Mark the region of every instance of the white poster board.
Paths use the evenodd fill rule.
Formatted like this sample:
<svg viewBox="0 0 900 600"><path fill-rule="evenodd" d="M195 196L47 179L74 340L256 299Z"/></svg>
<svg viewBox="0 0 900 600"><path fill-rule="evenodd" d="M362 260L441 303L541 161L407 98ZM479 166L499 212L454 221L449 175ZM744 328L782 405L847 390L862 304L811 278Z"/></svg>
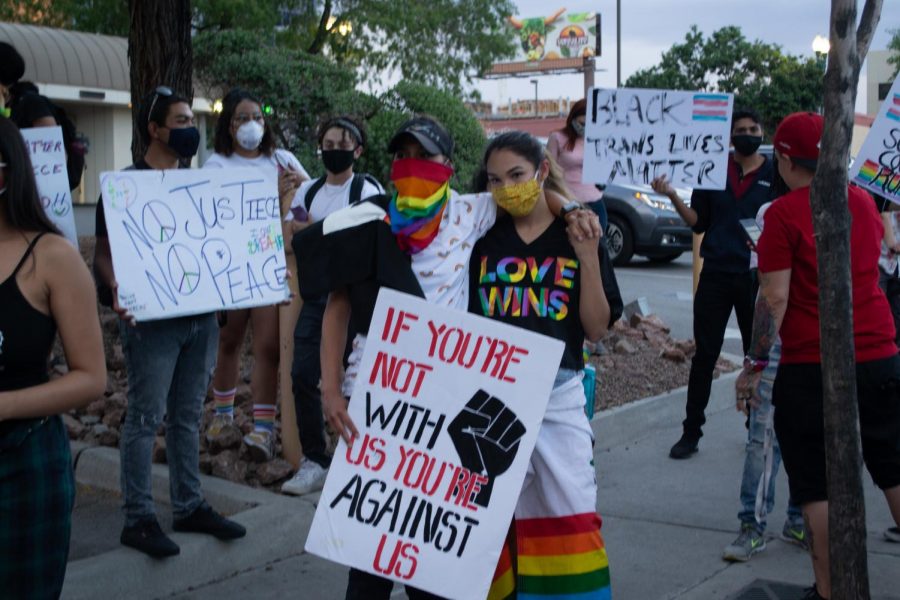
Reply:
<svg viewBox="0 0 900 600"><path fill-rule="evenodd" d="M275 169L270 173L254 168L219 169L133 170L101 173L100 180L103 203L118 290L119 303L141 321L274 304L282 301L290 295L285 282L285 259Z"/></svg>
<svg viewBox="0 0 900 600"><path fill-rule="evenodd" d="M481 317L429 304L424 300L383 288L379 295L349 409L360 436L349 449L342 440L337 447L305 547L319 556L446 597L462 599L485 598L509 527L564 347L562 342Z"/></svg>
<svg viewBox="0 0 900 600"><path fill-rule="evenodd" d="M875 119L862 147L851 168L850 174L851 180L873 193L878 194L895 203L900 203L900 78L896 78Z"/></svg>
<svg viewBox="0 0 900 600"><path fill-rule="evenodd" d="M73 206L67 173L65 149L61 127L55 126L22 129L21 134L25 142L33 167L39 195L46 215L59 229L63 235L78 248L78 243L73 211Z"/></svg>
<svg viewBox="0 0 900 600"><path fill-rule="evenodd" d="M583 182L588 183L608 183L648 185L657 176L665 175L675 187L720 190L726 188L733 99L733 94L626 88L592 88L588 94L583 169Z"/></svg>

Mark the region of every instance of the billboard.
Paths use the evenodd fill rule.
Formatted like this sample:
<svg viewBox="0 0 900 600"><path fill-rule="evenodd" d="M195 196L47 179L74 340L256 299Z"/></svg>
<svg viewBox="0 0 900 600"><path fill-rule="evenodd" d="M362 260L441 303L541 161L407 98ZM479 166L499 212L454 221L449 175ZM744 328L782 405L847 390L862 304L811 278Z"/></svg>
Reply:
<svg viewBox="0 0 900 600"><path fill-rule="evenodd" d="M520 17L510 16L508 20L512 35L516 35L516 54L512 62L495 64L486 77L497 77L528 73L581 70L585 59L601 55L600 14L593 12L568 13L566 8L561 8L548 15L529 17Z"/></svg>

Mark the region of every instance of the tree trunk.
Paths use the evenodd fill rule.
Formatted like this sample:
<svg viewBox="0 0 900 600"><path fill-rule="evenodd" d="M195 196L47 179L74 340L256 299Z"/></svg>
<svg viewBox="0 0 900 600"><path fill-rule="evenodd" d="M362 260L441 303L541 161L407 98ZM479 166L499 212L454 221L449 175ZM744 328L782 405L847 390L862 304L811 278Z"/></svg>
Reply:
<svg viewBox="0 0 900 600"><path fill-rule="evenodd" d="M881 11L881 0L866 0L859 32L855 28L857 15L856 0L832 0L830 35L831 46L825 80L824 107L825 123L818 166L811 190L811 203L818 261L819 304L824 401L824 426L829 505L829 550L832 599L869 599L866 545L865 512L862 481L853 331L850 256L851 221L847 201L849 149L854 121L854 110L860 69Z"/></svg>
<svg viewBox="0 0 900 600"><path fill-rule="evenodd" d="M189 99L193 99L191 20L191 0L129 0L130 26L128 49L131 89L133 129L132 156L136 162L146 151L140 133L147 123L139 123L138 118L142 103L157 86L167 86L176 93Z"/></svg>

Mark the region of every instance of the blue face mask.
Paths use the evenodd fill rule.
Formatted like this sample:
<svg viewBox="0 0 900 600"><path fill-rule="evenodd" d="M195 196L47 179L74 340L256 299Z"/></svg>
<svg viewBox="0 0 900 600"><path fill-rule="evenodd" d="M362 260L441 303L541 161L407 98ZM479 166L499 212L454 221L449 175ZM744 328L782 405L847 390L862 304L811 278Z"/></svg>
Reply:
<svg viewBox="0 0 900 600"><path fill-rule="evenodd" d="M572 121L571 125L573 129L578 137L583 137L585 132L585 125L580 123L579 121Z"/></svg>
<svg viewBox="0 0 900 600"><path fill-rule="evenodd" d="M169 138L167 144L180 158L191 158L196 154L199 147L200 139L199 130L194 126L183 128L171 128Z"/></svg>

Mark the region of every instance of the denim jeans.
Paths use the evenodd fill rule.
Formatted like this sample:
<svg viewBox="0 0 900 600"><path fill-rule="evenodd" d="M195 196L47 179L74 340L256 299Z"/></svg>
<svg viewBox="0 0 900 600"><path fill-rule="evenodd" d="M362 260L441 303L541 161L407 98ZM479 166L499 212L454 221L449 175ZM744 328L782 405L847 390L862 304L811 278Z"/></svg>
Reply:
<svg viewBox="0 0 900 600"><path fill-rule="evenodd" d="M331 458L326 451L327 447L324 430L324 422L319 384L321 374L320 359L320 351L322 323L326 302L325 298L315 298L304 301L294 332L294 354L291 374L297 423L300 441L304 457L327 469L330 465Z"/></svg>
<svg viewBox="0 0 900 600"><path fill-rule="evenodd" d="M713 372L722 348L726 327L733 308L735 312L742 337L744 353L749 348L757 286L751 272L733 273L711 271L704 269L700 275L693 307L693 326L696 351L691 364L687 394L686 417L682 424L685 435L696 440L702 436L702 427L705 423L705 409L709 401Z"/></svg>
<svg viewBox="0 0 900 600"><path fill-rule="evenodd" d="M741 510L737 515L742 524L752 524L761 534L766 528L766 517L773 510L775 495L775 481L781 460L780 450L774 431L774 420L772 416L772 389L781 353L781 343L778 339L769 354L769 364L763 372L758 390L762 401L758 408L751 408L749 422L748 438L740 494ZM793 524L802 524L801 508L789 500L787 511L787 520ZM764 478L767 474L769 486L764 486Z"/></svg>
<svg viewBox="0 0 900 600"><path fill-rule="evenodd" d="M166 428L166 451L169 473L171 502L175 519L186 517L204 502L200 487L199 472L199 427L203 404L211 378L216 356L218 329L213 313L193 316L144 322L133 327L120 322L120 332L128 376L128 401L120 446L121 458L121 479L127 527L142 519L154 517L151 471L152 452L157 431L165 416Z"/></svg>

